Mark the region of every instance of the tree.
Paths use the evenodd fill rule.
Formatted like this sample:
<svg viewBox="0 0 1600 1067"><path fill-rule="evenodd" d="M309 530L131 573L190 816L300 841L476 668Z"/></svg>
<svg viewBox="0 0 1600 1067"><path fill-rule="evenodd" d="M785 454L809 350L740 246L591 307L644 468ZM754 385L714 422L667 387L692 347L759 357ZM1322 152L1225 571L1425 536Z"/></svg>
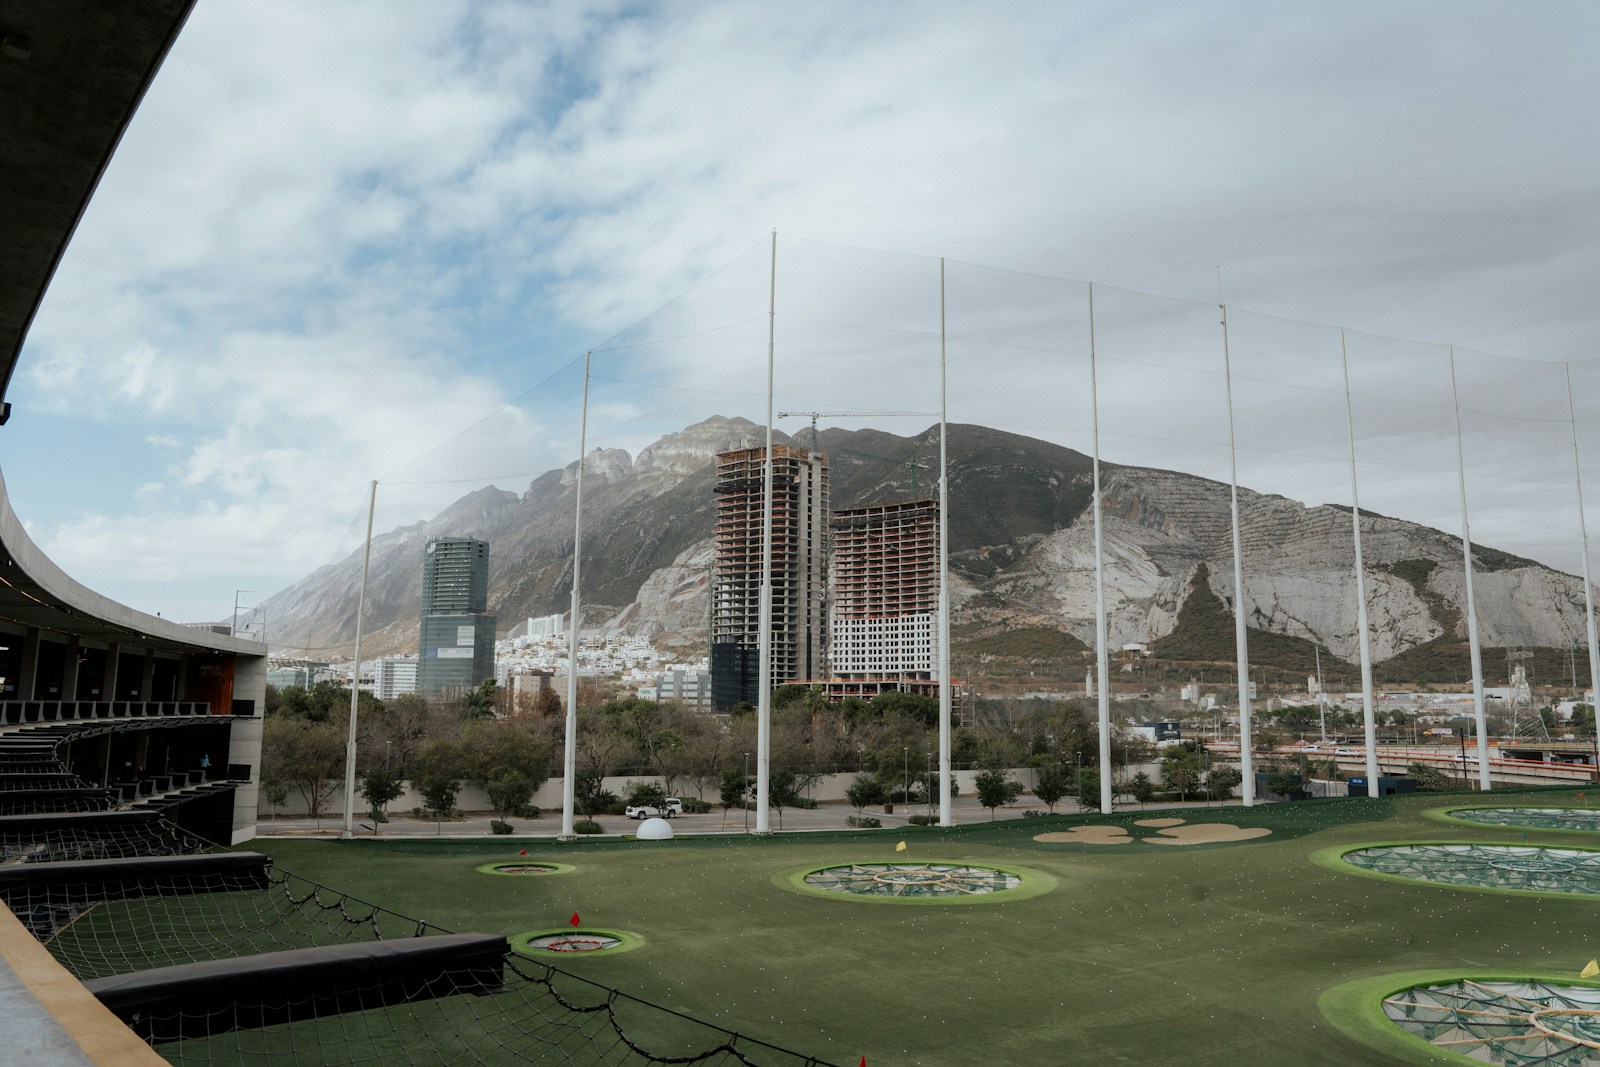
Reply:
<svg viewBox="0 0 1600 1067"><path fill-rule="evenodd" d="M1054 810L1054 805L1068 793L1068 778L1064 767L1059 763L1050 763L1038 769L1033 793L1040 801L1046 803L1052 814Z"/></svg>
<svg viewBox="0 0 1600 1067"><path fill-rule="evenodd" d="M1201 786L1203 771L1203 760L1193 744L1188 742L1166 748L1162 763L1163 781L1167 788L1179 792L1181 800L1187 800L1188 793L1196 790Z"/></svg>
<svg viewBox="0 0 1600 1067"><path fill-rule="evenodd" d="M991 821L995 818L997 807L1013 803L1022 792L1021 784L1010 778L1004 769L991 769L979 772L975 777L974 784L979 803L991 810Z"/></svg>
<svg viewBox="0 0 1600 1067"><path fill-rule="evenodd" d="M1408 766L1408 774L1417 784L1418 790L1429 791L1442 790L1448 788L1449 780L1444 772L1434 767L1423 764L1419 762L1414 762Z"/></svg>
<svg viewBox="0 0 1600 1067"><path fill-rule="evenodd" d="M1207 788L1212 796L1220 800L1231 799L1234 790L1242 781L1242 774L1239 769L1225 765L1212 766L1207 777Z"/></svg>
<svg viewBox="0 0 1600 1067"><path fill-rule="evenodd" d="M667 794L661 783L645 781L629 781L626 786L625 797L628 806L648 806L660 809L664 808Z"/></svg>
<svg viewBox="0 0 1600 1067"><path fill-rule="evenodd" d="M259 794L260 802L266 804L272 812L274 823L279 809L287 802L289 786L284 781L264 778L261 783Z"/></svg>
<svg viewBox="0 0 1600 1067"><path fill-rule="evenodd" d="M603 813L615 803L616 797L603 788L603 777L594 769L579 769L574 778L574 794L575 804L588 819Z"/></svg>
<svg viewBox="0 0 1600 1067"><path fill-rule="evenodd" d="M463 732L458 764L465 776L486 793L496 814L503 819L526 811L534 791L544 783L550 755L550 748L537 733L537 727L524 721L492 718L471 721Z"/></svg>
<svg viewBox="0 0 1600 1067"><path fill-rule="evenodd" d="M1272 773L1267 777L1265 785L1268 793L1292 798L1297 793L1301 793L1301 779L1299 775L1287 771L1279 770Z"/></svg>
<svg viewBox="0 0 1600 1067"><path fill-rule="evenodd" d="M377 828L381 823L387 821L385 810L387 804L400 797L405 790L399 777L386 768L380 765L368 769L361 777L358 784L358 790L369 805L370 815L372 819L375 833L379 832Z"/></svg>
<svg viewBox="0 0 1600 1067"><path fill-rule="evenodd" d="M1147 773L1141 771L1134 775L1130 783L1130 793L1138 803L1142 806L1152 800L1156 792L1154 784Z"/></svg>
<svg viewBox="0 0 1600 1067"><path fill-rule="evenodd" d="M432 812L436 819L436 834L438 824L442 823L442 819L454 811L457 797L461 787L461 782L447 775L437 772L428 772L413 782L424 797L426 810Z"/></svg>
<svg viewBox="0 0 1600 1067"><path fill-rule="evenodd" d="M277 715L263 721L262 760L262 779L286 783L301 796L308 814L320 822L325 806L340 790L343 783L345 743L334 723Z"/></svg>
<svg viewBox="0 0 1600 1067"><path fill-rule="evenodd" d="M719 791L719 801L723 809L723 824L725 828L727 810L736 805L745 807L750 791L750 782L746 775L738 770L729 770L722 775Z"/></svg>
<svg viewBox="0 0 1600 1067"><path fill-rule="evenodd" d="M465 691L461 701L462 718L470 719L493 718L495 713L497 690L496 682L491 678L483 680L476 688Z"/></svg>
<svg viewBox="0 0 1600 1067"><path fill-rule="evenodd" d="M1100 804L1100 775L1098 767L1091 766L1079 767L1078 774L1078 792L1077 799L1081 810L1098 809Z"/></svg>
<svg viewBox="0 0 1600 1067"><path fill-rule="evenodd" d="M846 798L859 816L866 807L884 802L885 793L882 784L873 776L863 774L857 776L846 791Z"/></svg>

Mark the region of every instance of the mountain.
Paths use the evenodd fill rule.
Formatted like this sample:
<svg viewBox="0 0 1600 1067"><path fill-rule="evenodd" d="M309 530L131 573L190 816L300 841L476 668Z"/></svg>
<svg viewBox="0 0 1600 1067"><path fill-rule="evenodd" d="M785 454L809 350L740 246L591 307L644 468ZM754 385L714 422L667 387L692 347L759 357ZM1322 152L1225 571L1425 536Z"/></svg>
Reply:
<svg viewBox="0 0 1600 1067"><path fill-rule="evenodd" d="M958 653L1040 645L1058 659L1093 638L1092 463L1088 456L1060 446L973 424L950 426L950 540ZM648 635L664 646L694 652L705 649L715 453L762 443L766 429L744 420L714 417L656 441L635 458L620 450L598 449L585 458L584 625ZM1231 607L1234 601L1229 486L1178 472L1102 463L1108 613L1111 644L1150 643L1168 659L1227 660L1232 656ZM432 536L473 536L491 541L491 605L505 634L527 617L564 612L570 603L575 463L536 478L521 495L489 487L470 493L434 518L373 538L366 651L412 651L416 648L423 541ZM1316 647L1348 661L1358 652L1350 510L1240 489L1244 568L1253 660L1298 670ZM1452 651L1464 636L1460 539L1416 523L1365 513L1361 519L1374 659L1385 660L1419 649ZM1584 639L1581 581L1529 560L1475 545L1480 634L1484 646L1569 646ZM938 460L938 428L909 438L872 430L824 429L815 443L830 459L832 503L841 508L929 494ZM309 648L349 646L360 572L359 551L263 601L277 644ZM809 445L812 440L775 434L779 443Z"/></svg>

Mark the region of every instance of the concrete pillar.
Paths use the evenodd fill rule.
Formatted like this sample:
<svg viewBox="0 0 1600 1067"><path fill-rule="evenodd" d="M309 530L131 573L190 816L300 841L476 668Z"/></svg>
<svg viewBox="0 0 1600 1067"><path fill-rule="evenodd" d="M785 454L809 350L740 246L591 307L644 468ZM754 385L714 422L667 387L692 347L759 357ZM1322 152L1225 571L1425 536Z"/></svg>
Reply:
<svg viewBox="0 0 1600 1067"><path fill-rule="evenodd" d="M74 635L69 638L63 664L60 691L61 700L66 701L76 700L77 686L82 650L81 637Z"/></svg>
<svg viewBox="0 0 1600 1067"><path fill-rule="evenodd" d="M30 700L36 698L35 687L36 683L40 641L40 632L38 628L28 627L22 643L17 690L18 699Z"/></svg>
<svg viewBox="0 0 1600 1067"><path fill-rule="evenodd" d="M147 702L153 700L154 669L156 657L153 649L145 652L139 692L139 699Z"/></svg>
<svg viewBox="0 0 1600 1067"><path fill-rule="evenodd" d="M119 657L121 653L121 645L117 643L112 643L108 645L105 659L104 672L100 688L100 699L107 701L115 699Z"/></svg>

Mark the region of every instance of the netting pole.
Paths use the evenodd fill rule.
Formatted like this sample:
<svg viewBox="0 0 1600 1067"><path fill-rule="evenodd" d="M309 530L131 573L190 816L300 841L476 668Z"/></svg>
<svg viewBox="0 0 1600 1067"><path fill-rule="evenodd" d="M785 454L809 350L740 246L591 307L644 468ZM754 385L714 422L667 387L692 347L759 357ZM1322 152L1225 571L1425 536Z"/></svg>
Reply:
<svg viewBox="0 0 1600 1067"><path fill-rule="evenodd" d="M1093 292L1093 282L1088 287L1089 352L1091 377L1092 469L1093 483L1092 508L1095 563L1095 626L1099 757L1100 765L1100 809L1103 814L1112 814L1114 807L1111 756L1111 740L1108 639L1104 584L1104 564L1102 530L1102 509L1098 409L1097 358Z"/></svg>
<svg viewBox="0 0 1600 1067"><path fill-rule="evenodd" d="M1352 531L1354 555L1354 572L1357 596L1357 620L1363 706L1364 750L1368 783L1367 797L1381 796L1376 743L1376 732L1370 634L1361 533L1361 514L1359 505L1356 442L1353 420L1353 404L1350 390L1346 333L1342 326L1340 332L1341 359L1350 457Z"/></svg>
<svg viewBox="0 0 1600 1067"><path fill-rule="evenodd" d="M1479 768L1479 789L1484 791L1490 790L1490 780L1482 663L1474 599L1474 572L1465 473L1464 450L1453 345L1448 353L1458 464L1459 495L1461 508L1466 610L1473 693L1473 711L1477 737Z"/></svg>
<svg viewBox="0 0 1600 1067"><path fill-rule="evenodd" d="M1226 303L1219 301L1222 331L1230 460L1231 520L1235 597L1234 604L1236 653L1239 696L1241 795L1243 806L1250 807L1255 804L1255 788L1252 745L1251 710L1248 670L1248 654L1243 577L1235 430Z"/></svg>
<svg viewBox="0 0 1600 1067"><path fill-rule="evenodd" d="M759 627L757 777L756 835L770 835L770 815L768 799L770 767L772 639L772 554L774 467L775 313L777 232L772 231L769 276L769 337L767 367L767 408L764 471L761 583L759 589Z"/></svg>
<svg viewBox="0 0 1600 1067"><path fill-rule="evenodd" d="M1582 486L1581 463L1569 362L1564 364L1569 407L1569 415L1573 444L1577 498L1580 527L1582 558L1582 574L1585 598L1586 632L1590 671L1591 709L1600 701L1600 647L1597 643L1597 635L1592 583L1590 578L1589 549Z"/></svg>
<svg viewBox="0 0 1600 1067"><path fill-rule="evenodd" d="M576 727L581 618L580 584L583 488L586 445L587 405L590 380L591 352L585 352L584 378L580 419L580 444L575 481L575 518L568 648L569 654L563 766L562 811L562 828L557 839L567 841L576 839L575 824Z"/></svg>
<svg viewBox="0 0 1600 1067"><path fill-rule="evenodd" d="M377 480L372 480L369 489L369 508L356 622L346 756L343 823L340 838L347 840L354 836L354 803L357 754L357 727L364 612L368 579L373 520Z"/></svg>
<svg viewBox="0 0 1600 1067"><path fill-rule="evenodd" d="M948 434L945 258L940 257L940 405L939 566L940 694L939 773L940 791L938 825L945 827L954 825L950 795L952 776L952 697L949 580L948 518L950 497L948 479Z"/></svg>

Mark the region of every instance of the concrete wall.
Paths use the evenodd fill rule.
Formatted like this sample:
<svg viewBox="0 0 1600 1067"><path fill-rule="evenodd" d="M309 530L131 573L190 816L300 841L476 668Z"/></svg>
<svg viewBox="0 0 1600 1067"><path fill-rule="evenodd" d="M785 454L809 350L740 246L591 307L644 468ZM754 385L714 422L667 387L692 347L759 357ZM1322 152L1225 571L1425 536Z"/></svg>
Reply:
<svg viewBox="0 0 1600 1067"><path fill-rule="evenodd" d="M843 802L847 790L856 777L855 773L826 775L804 794L819 802ZM563 779L555 778L546 782L533 796L532 802L544 812L561 811ZM483 790L465 785L458 798L458 807L465 811L489 812L490 806ZM425 805L422 796L407 781L403 795L387 807L390 813L408 813L413 809ZM664 784L658 776L623 776L604 778L604 789L624 798L629 782L648 781ZM953 773L958 788L963 795L972 796L977 770L959 770ZM680 782L679 797L699 796L714 807L719 804L715 787L708 788L703 795ZM304 815L305 807L300 797L291 789L288 803L276 813L287 816ZM1031 790L1035 778L1032 768L1012 768L1009 776L1023 784L1025 790ZM259 814L260 822L270 821L272 811L262 810ZM340 808L342 800L336 796L329 810ZM913 784L920 779L912 768ZM358 809L363 803L358 794Z"/></svg>

